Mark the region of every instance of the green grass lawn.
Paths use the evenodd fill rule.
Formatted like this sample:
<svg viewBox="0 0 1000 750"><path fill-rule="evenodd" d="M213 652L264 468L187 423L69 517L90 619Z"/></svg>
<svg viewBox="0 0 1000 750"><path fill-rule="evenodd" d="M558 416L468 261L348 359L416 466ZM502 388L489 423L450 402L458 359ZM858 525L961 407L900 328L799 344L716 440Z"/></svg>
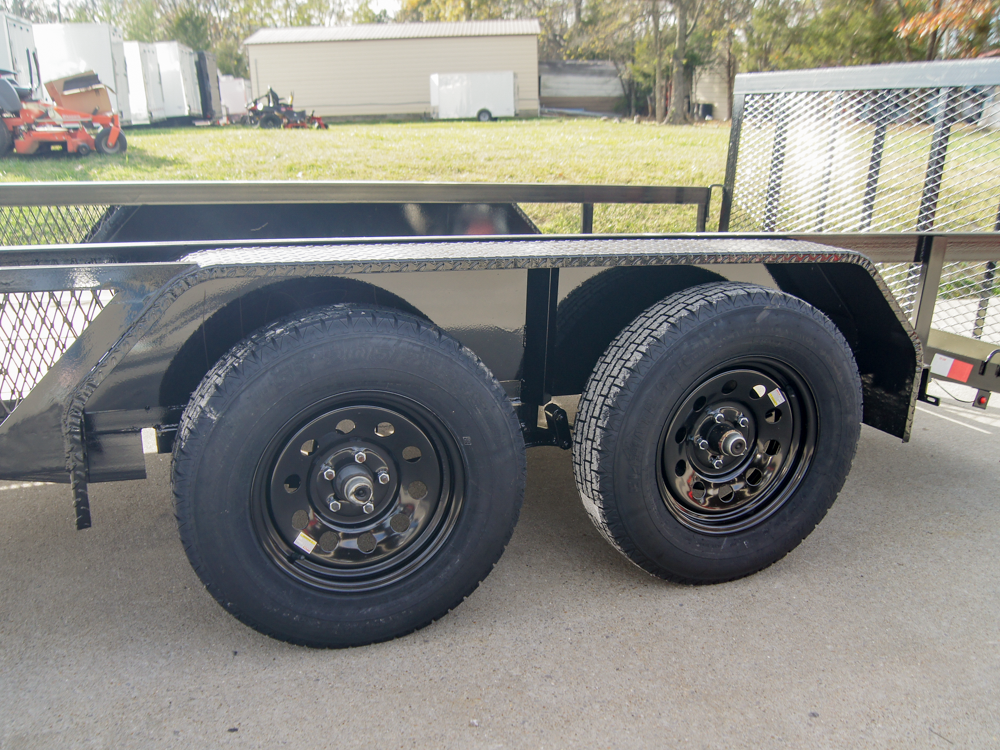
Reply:
<svg viewBox="0 0 1000 750"><path fill-rule="evenodd" d="M0 181L231 180L389 180L705 186L723 181L729 127L717 125L671 127L608 121L539 119L535 120L492 122L347 123L331 125L328 130L263 130L239 127L153 129L127 129L128 149L126 155L73 157L58 153L25 157L12 155L0 162ZM599 206L595 208L595 232L690 231L695 227L693 207ZM579 227L579 206L528 205L524 208L546 232L576 232Z"/></svg>

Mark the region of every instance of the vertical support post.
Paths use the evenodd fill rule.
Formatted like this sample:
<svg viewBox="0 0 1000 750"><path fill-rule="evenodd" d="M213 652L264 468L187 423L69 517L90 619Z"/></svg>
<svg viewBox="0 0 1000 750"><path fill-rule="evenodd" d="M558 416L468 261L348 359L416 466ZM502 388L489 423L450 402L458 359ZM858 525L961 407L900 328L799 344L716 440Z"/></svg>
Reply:
<svg viewBox="0 0 1000 750"><path fill-rule="evenodd" d="M764 217L762 225L762 232L774 232L777 225L787 138L787 120L784 116L784 112L778 109L778 120L775 129L768 183L765 196Z"/></svg>
<svg viewBox="0 0 1000 750"><path fill-rule="evenodd" d="M522 369L521 398L523 406L522 421L530 420L529 426L534 427L538 417L538 407L547 403L551 395L558 295L559 268L528 269L527 276L525 329L524 338L524 357Z"/></svg>
<svg viewBox="0 0 1000 750"><path fill-rule="evenodd" d="M583 203L582 208L581 234L593 234L593 223L594 205L590 203Z"/></svg>
<svg viewBox="0 0 1000 750"><path fill-rule="evenodd" d="M979 297L973 333L973 338L980 340L983 334L990 300L993 295L996 265L995 261L987 261Z"/></svg>
<svg viewBox="0 0 1000 750"><path fill-rule="evenodd" d="M947 238L943 236L921 237L916 260L922 264L918 294L918 300L914 312L913 323L915 331L922 343L926 344L929 334L944 263L947 245Z"/></svg>
<svg viewBox="0 0 1000 750"><path fill-rule="evenodd" d="M827 149L826 162L821 187L820 201L817 210L816 226L813 231L824 232L825 217L831 184L837 144L839 120L835 116L829 126L829 132L827 142ZM841 102L850 94L843 92L838 92L832 108L835 114L841 107Z"/></svg>
<svg viewBox="0 0 1000 750"><path fill-rule="evenodd" d="M886 139L890 108L885 98L892 96L892 92L879 91L875 104L875 112L876 122L868 172L863 199L859 231L866 232L870 229L872 220L875 200Z"/></svg>
<svg viewBox="0 0 1000 750"><path fill-rule="evenodd" d="M731 117L731 126L730 139L727 156L726 172L720 208L719 232L728 232L730 223L738 156L745 101L745 95L735 95Z"/></svg>
<svg viewBox="0 0 1000 750"><path fill-rule="evenodd" d="M708 194L704 202L700 202L697 204L696 227L696 232L704 232L706 228L706 221L711 199L711 190L710 188Z"/></svg>
<svg viewBox="0 0 1000 750"><path fill-rule="evenodd" d="M918 232L930 232L935 225L936 212L952 125L957 119L959 97L962 89L950 88L942 91L942 108L936 118L921 201L918 213L916 228Z"/></svg>

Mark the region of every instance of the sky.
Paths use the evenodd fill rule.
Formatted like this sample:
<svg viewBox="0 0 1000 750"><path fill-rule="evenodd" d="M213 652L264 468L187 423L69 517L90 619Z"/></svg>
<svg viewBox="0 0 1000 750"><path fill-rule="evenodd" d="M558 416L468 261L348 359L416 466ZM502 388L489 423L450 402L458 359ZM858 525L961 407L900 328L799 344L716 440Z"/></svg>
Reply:
<svg viewBox="0 0 1000 750"><path fill-rule="evenodd" d="M390 16L398 12L400 5L400 0L371 0L371 7L376 13L384 9L388 12Z"/></svg>

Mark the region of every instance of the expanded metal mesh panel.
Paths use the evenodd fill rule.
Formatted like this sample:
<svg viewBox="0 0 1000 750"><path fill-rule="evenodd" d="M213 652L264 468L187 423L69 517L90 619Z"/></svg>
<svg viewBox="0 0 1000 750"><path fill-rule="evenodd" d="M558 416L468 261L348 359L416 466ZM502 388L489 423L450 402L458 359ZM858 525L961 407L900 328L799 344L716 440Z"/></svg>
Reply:
<svg viewBox="0 0 1000 750"><path fill-rule="evenodd" d="M919 294L921 265L913 263L878 263L876 265L880 273L902 310L909 317L913 316Z"/></svg>
<svg viewBox="0 0 1000 750"><path fill-rule="evenodd" d="M113 297L113 291L77 291L0 294L0 397L6 409L13 408L41 379L50 368ZM0 418L6 414L0 408Z"/></svg>
<svg viewBox="0 0 1000 750"><path fill-rule="evenodd" d="M823 232L996 231L1000 201L1000 86L883 90L747 94L743 111L729 230L733 231Z"/></svg>
<svg viewBox="0 0 1000 750"><path fill-rule="evenodd" d="M111 217L114 209L108 206L88 205L72 206L10 206L0 207L0 245L67 244L83 242L94 236Z"/></svg>
<svg viewBox="0 0 1000 750"><path fill-rule="evenodd" d="M1000 345L1000 284L997 279L996 263L991 261L984 263L946 263L943 270L941 282L932 320L932 327L947 332L983 340Z"/></svg>

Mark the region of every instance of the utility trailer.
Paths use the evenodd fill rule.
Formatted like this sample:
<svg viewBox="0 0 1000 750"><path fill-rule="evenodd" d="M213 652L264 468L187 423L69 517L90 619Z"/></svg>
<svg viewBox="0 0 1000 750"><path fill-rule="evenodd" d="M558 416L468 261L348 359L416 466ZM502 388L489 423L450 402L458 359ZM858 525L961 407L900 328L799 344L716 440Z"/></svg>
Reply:
<svg viewBox="0 0 1000 750"><path fill-rule="evenodd" d="M975 104L1000 86L1000 62L856 69L846 80L836 71L813 72L796 85L768 76L741 77L720 221L730 232L706 233L712 188L384 183L175 183L0 185L3 267L0 477L70 483L79 529L91 525L87 484L144 477L144 449L173 453L172 483L182 542L195 569L219 604L250 626L279 639L316 646L350 646L396 637L427 624L461 602L491 570L512 532L524 493L526 447L553 445L574 451L574 471L585 508L603 535L631 561L661 578L690 583L715 583L751 574L785 556L824 517L849 471L862 422L905 440L938 353L972 365L966 383L997 390L996 355L963 359L958 346L937 349L934 310L965 303L961 286L944 280L958 262L966 275L1000 258L1000 238L979 204L1000 204L999 157ZM696 207L696 232L673 235L594 235L595 203L689 204ZM518 204L579 203L581 235L541 236ZM998 346L993 276L976 281L975 304L987 309L962 346ZM920 185L899 190L900 163ZM810 131L827 149L805 143Z"/></svg>
<svg viewBox="0 0 1000 750"><path fill-rule="evenodd" d="M516 105L518 99L516 74L512 71L494 71L496 72L438 73L429 75L431 114L434 119L475 119L485 122L502 117L508 118L517 116Z"/></svg>
<svg viewBox="0 0 1000 750"><path fill-rule="evenodd" d="M128 125L132 123L132 108L129 98L130 94L123 34L117 27L102 23L34 24L34 32L41 72L46 82L62 79L92 71L107 88L113 113L119 116L121 123Z"/></svg>
<svg viewBox="0 0 1000 750"><path fill-rule="evenodd" d="M155 42L155 46L164 100L164 114L167 119L180 118L202 118L202 99L196 62L197 58L196 53L184 44L176 41Z"/></svg>
<svg viewBox="0 0 1000 750"><path fill-rule="evenodd" d="M129 88L129 98L133 125L150 124L166 119L163 90L155 45L151 43L132 41L127 41L123 44Z"/></svg>
<svg viewBox="0 0 1000 750"><path fill-rule="evenodd" d="M19 87L40 92L41 86L32 22L6 12L0 11L0 71L9 71Z"/></svg>

